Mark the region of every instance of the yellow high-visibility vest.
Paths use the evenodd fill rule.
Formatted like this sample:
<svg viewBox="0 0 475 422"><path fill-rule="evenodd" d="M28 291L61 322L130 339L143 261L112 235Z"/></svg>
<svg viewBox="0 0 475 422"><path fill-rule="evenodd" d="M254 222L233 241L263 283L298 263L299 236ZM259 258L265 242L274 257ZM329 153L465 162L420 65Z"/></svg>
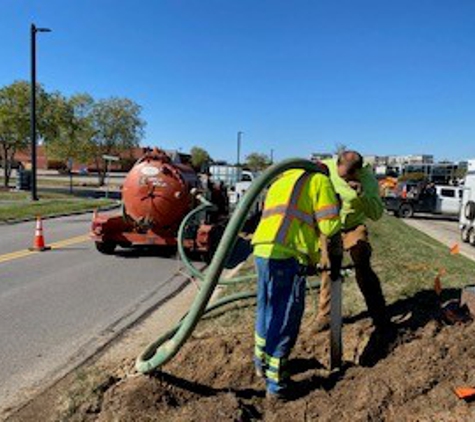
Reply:
<svg viewBox="0 0 475 422"><path fill-rule="evenodd" d="M274 182L269 189L266 198L262 217L252 240L255 255L266 258L283 259L295 256L301 263L317 263L319 259L319 238L321 234L331 237L340 230L339 203L332 185L328 177L320 173L308 173L301 170L289 170Z"/></svg>

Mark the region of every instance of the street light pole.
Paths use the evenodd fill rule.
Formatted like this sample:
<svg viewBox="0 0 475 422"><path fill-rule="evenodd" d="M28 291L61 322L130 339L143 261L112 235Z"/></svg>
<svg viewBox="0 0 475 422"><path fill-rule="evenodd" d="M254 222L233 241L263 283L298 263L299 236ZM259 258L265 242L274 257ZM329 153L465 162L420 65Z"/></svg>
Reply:
<svg viewBox="0 0 475 422"><path fill-rule="evenodd" d="M51 32L51 30L46 28L38 28L33 24L31 24L30 33L31 59L31 103L30 105L31 143L31 197L32 201L38 201L37 190L37 143L36 120L36 32Z"/></svg>
<svg viewBox="0 0 475 422"><path fill-rule="evenodd" d="M240 158L241 142L241 138L244 132L240 131L238 131L237 134L237 164L239 167L240 163Z"/></svg>

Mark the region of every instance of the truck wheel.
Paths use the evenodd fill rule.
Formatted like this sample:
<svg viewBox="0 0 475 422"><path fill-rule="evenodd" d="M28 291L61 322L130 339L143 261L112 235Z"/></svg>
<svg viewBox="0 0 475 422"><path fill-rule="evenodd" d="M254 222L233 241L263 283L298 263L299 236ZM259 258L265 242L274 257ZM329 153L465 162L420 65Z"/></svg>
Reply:
<svg viewBox="0 0 475 422"><path fill-rule="evenodd" d="M469 243L473 246L475 246L475 230L473 227L469 229Z"/></svg>
<svg viewBox="0 0 475 422"><path fill-rule="evenodd" d="M399 209L399 215L403 218L409 218L413 217L414 212L413 207L409 204L402 204L400 208Z"/></svg>
<svg viewBox="0 0 475 422"><path fill-rule="evenodd" d="M466 218L471 221L475 219L475 202L473 201L468 201L465 207L464 212Z"/></svg>
<svg viewBox="0 0 475 422"><path fill-rule="evenodd" d="M461 239L464 243L468 243L469 241L469 236L470 232L469 227L465 226L461 229Z"/></svg>
<svg viewBox="0 0 475 422"><path fill-rule="evenodd" d="M117 245L113 242L109 241L104 241L106 242L95 242L96 248L97 250L103 254L109 255L113 254Z"/></svg>

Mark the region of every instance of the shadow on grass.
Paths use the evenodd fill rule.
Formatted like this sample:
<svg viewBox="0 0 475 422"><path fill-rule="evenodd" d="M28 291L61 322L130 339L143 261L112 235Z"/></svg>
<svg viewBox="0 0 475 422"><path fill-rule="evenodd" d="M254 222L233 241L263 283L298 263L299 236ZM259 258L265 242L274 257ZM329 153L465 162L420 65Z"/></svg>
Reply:
<svg viewBox="0 0 475 422"><path fill-rule="evenodd" d="M405 299L401 299L387 306L388 312L393 321L396 323L398 330L406 330L414 331L424 326L432 320L436 320L440 318L440 304L450 300L460 298L461 290L453 288L443 289L440 300L432 289L421 290L414 295ZM355 315L344 319L344 323L350 324L369 317L368 313L365 311Z"/></svg>

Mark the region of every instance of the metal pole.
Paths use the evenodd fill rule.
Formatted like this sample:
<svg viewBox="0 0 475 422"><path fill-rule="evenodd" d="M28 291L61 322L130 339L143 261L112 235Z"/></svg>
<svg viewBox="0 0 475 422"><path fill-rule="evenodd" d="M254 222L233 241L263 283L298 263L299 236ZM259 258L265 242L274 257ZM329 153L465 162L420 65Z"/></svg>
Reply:
<svg viewBox="0 0 475 422"><path fill-rule="evenodd" d="M340 277L336 280L331 280L330 322L330 366L332 370L339 368L341 368L342 362L342 278Z"/></svg>
<svg viewBox="0 0 475 422"><path fill-rule="evenodd" d="M30 116L31 132L30 136L31 138L31 201L38 201L37 192L37 153L36 122L36 34L37 30L33 23L31 26L30 38L31 48L31 101L30 110L31 118Z"/></svg>
<svg viewBox="0 0 475 422"><path fill-rule="evenodd" d="M243 133L242 131L238 131L237 136L237 164L239 167L240 163L240 159L241 141L241 137Z"/></svg>
<svg viewBox="0 0 475 422"><path fill-rule="evenodd" d="M270 163L273 164L274 160L273 155L274 157L274 149L271 149L270 154Z"/></svg>

